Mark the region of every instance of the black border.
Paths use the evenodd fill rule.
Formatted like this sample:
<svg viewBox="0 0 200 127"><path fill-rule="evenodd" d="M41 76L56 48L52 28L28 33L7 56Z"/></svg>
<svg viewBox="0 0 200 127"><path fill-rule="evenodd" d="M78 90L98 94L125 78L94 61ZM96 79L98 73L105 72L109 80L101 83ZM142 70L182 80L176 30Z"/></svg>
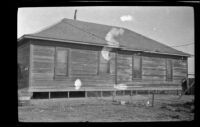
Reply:
<svg viewBox="0 0 200 127"><path fill-rule="evenodd" d="M1 13L6 13L6 17L4 17L4 21L6 21L6 25L2 24L3 28L3 32L5 33L6 37L2 35L2 43L5 48L2 53L2 60L5 65L1 65L5 72L1 74L6 77L6 82L2 81L1 86L3 86L1 94L1 103L3 114L1 114L2 118L0 124L7 124L5 125L13 124L19 126L36 126L40 125L44 126L56 126L72 124L76 126L78 125L83 126L83 125L88 126L96 125L103 126L109 124L120 126L129 126L127 125L136 126L164 126L194 126L199 126L198 120L199 116L199 112L197 100L199 100L199 86L197 85L195 87L195 120L187 122L188 121L174 122L150 122L122 123L92 123L88 122L82 123L24 123L18 122L18 116L17 89L17 79L17 74L16 63L17 55L14 53L17 53L17 32L16 34L17 29L16 25L18 8L25 7L57 7L88 6L188 6L194 8L195 28L195 65L196 65L197 61L198 47L199 35L198 37L199 29L199 18L200 2L173 2L151 1L153 2L145 1L138 1L134 2L128 1L129 2L121 1L99 1L101 2L95 1L91 2L85 1L73 1L57 0L53 2L46 0L19 0L13 4L12 2L5 6L4 10L8 10ZM198 71L198 66L195 67L195 81L198 85ZM12 44L16 42L16 45ZM13 75L13 81L11 78ZM16 59L12 58L15 57ZM16 70L16 72L13 71Z"/></svg>

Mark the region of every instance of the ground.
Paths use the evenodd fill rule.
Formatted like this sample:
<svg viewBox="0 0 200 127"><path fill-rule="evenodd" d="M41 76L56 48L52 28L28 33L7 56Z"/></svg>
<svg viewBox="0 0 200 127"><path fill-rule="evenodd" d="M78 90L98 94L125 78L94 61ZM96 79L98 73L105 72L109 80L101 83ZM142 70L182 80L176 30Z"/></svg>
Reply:
<svg viewBox="0 0 200 127"><path fill-rule="evenodd" d="M82 98L73 98L41 99L37 99L31 100L29 105L19 106L18 109L19 121L22 122L86 122L84 121L93 122L126 122L161 121L189 121L194 120L194 115L193 111L194 107L193 100L194 102L194 96L190 95L186 95L182 96L179 100L177 95L155 95L155 99L153 108L151 105L151 95L134 95L131 100L130 96L117 96L113 102L111 97L106 97L102 98L98 97ZM126 103L122 105L121 101L125 101ZM147 105L147 101L150 101L149 105Z"/></svg>

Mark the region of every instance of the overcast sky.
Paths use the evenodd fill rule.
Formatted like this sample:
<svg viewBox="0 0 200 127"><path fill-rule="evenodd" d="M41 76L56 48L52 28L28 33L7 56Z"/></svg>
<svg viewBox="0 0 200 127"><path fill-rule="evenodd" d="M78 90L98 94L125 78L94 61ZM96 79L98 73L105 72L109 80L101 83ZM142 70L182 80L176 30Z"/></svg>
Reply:
<svg viewBox="0 0 200 127"><path fill-rule="evenodd" d="M123 27L129 29L143 35L169 46L177 46L187 44L191 44L189 45L177 47L173 47L176 49L187 53L194 54L194 13L192 7L169 7L165 6L161 7L132 7L134 6L128 7L109 7L61 7L29 8L20 8L18 11L18 29L17 36L18 38L25 34L35 33L49 26L58 22L64 18L68 18L73 19L75 9L78 9L77 16L77 20L81 20L84 21L97 23L102 24ZM194 57L190 57L188 63L189 73L194 73Z"/></svg>

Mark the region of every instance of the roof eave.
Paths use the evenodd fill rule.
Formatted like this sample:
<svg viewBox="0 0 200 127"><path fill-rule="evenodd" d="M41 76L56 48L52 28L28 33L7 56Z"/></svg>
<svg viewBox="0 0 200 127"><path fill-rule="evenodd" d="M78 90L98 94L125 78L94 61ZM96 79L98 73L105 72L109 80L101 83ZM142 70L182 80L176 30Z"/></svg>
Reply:
<svg viewBox="0 0 200 127"><path fill-rule="evenodd" d="M24 39L24 36L26 35L24 35L19 38L16 40L19 42Z"/></svg>

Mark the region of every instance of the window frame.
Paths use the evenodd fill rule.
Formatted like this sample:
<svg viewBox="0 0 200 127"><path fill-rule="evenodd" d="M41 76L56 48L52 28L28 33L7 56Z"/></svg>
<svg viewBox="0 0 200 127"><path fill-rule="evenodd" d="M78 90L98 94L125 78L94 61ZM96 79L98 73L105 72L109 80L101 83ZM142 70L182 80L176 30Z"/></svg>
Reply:
<svg viewBox="0 0 200 127"><path fill-rule="evenodd" d="M101 59L102 55L101 57L101 51L98 51L98 66L97 75L104 74L110 74L110 60L112 59L107 60L109 61L105 60L106 61L108 62L102 64L107 64L106 67L107 67L106 72L99 71L102 69L100 69L101 67Z"/></svg>
<svg viewBox="0 0 200 127"><path fill-rule="evenodd" d="M68 77L69 75L69 52L70 52L69 48L64 47L59 47L57 46L55 47L54 62L54 79L57 77ZM61 75L56 73L57 63L57 53L59 49L60 48L61 50L65 50L66 52L65 56L66 54L65 58L66 56L66 71L65 75Z"/></svg>
<svg viewBox="0 0 200 127"><path fill-rule="evenodd" d="M142 80L142 56L138 55L132 55L132 80ZM135 71L134 66L134 61L135 57L139 57L140 63L139 61L140 70L139 68L140 73L139 77L134 77L134 69Z"/></svg>
<svg viewBox="0 0 200 127"><path fill-rule="evenodd" d="M173 60L171 59L166 59L166 81L173 81ZM170 67L171 74L172 75L168 76L168 69L169 65L168 67L168 61L170 61L170 65L171 69ZM170 77L170 78L169 79L169 77Z"/></svg>

